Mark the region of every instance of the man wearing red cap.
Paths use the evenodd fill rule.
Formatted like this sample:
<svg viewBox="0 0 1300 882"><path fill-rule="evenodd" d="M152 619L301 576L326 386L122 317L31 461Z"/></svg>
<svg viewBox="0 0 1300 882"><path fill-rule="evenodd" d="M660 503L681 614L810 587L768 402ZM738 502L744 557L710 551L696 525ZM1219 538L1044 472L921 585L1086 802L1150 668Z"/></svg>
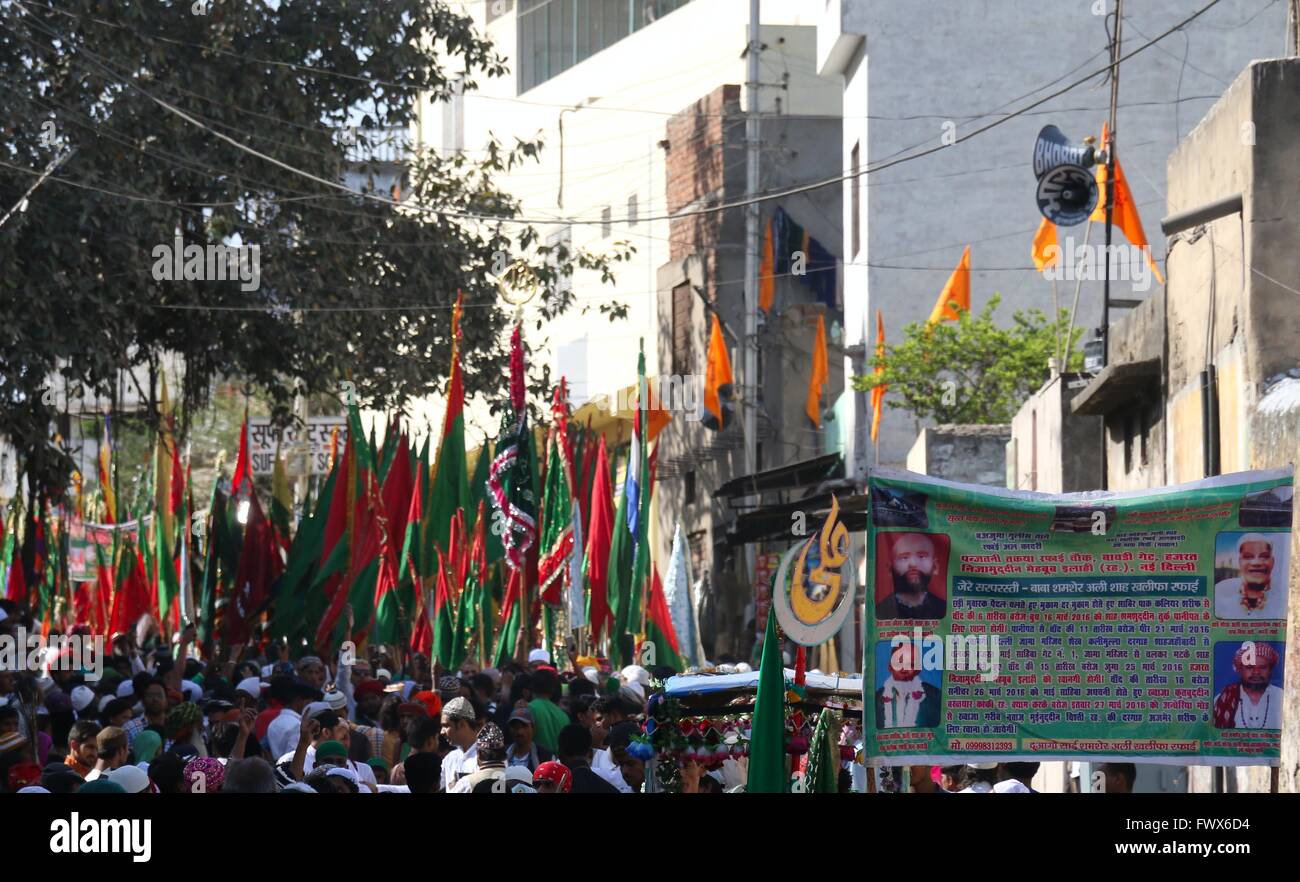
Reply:
<svg viewBox="0 0 1300 882"><path fill-rule="evenodd" d="M549 761L538 766L533 775L534 785L538 793L571 793L573 777L568 767L557 761Z"/></svg>
<svg viewBox="0 0 1300 882"><path fill-rule="evenodd" d="M1214 725L1219 728L1262 729L1280 729L1283 691L1279 686L1271 684L1273 673L1279 662L1279 654L1271 644L1265 642L1245 641L1233 656L1233 667L1239 680L1226 686L1216 697L1214 704Z"/></svg>

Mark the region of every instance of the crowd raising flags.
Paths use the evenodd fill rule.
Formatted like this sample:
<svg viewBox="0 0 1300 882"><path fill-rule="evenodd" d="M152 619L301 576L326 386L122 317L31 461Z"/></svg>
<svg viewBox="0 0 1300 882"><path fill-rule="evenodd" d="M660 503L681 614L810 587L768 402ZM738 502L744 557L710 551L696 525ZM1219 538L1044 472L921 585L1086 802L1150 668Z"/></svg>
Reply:
<svg viewBox="0 0 1300 882"><path fill-rule="evenodd" d="M549 425L535 433L524 398L524 353L518 327L512 335L508 394L499 436L473 459L466 453L458 303L454 315L446 412L433 461L428 439L417 449L397 418L390 421L381 444L364 432L356 404L347 406L347 432L314 499L303 501L295 524L287 472L277 450L266 504L254 481L246 412L231 476L219 475L205 508L196 512L189 473L164 377L152 461L152 488L141 511L124 511L113 491L113 448L107 424L97 461L103 501L100 529L112 528L112 547L96 545L97 573L92 581L70 582L62 562L44 551L51 531L60 536L76 513L46 502L26 516L39 541L33 566L23 566L17 517L0 532L7 599L28 604L36 616L67 630L77 625L113 635L134 631L146 615L168 636L194 628L193 640L208 654L264 637L328 656L347 642L371 642L426 656L452 671L468 660L483 668L523 658L534 648L607 657L614 665L702 663L685 571L674 561L666 594L649 539L655 456L644 351L638 357L638 400L619 493L614 492L617 462L605 439L573 421L564 380L554 389Z"/></svg>

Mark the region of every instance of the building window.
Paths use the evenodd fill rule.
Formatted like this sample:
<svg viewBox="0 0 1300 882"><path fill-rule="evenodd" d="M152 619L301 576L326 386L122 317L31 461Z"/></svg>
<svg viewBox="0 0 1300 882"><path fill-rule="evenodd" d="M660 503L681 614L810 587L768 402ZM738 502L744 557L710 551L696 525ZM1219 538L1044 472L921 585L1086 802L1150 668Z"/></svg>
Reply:
<svg viewBox="0 0 1300 882"><path fill-rule="evenodd" d="M627 221L629 227L636 227L638 220L638 201L636 193L629 195L627 202Z"/></svg>
<svg viewBox="0 0 1300 882"><path fill-rule="evenodd" d="M683 494L684 504L689 505L694 504L696 500L696 488L695 471L691 470L685 473Z"/></svg>
<svg viewBox="0 0 1300 882"><path fill-rule="evenodd" d="M572 227L566 226L548 235L546 241L547 246L553 249L548 256L548 261L552 267L558 269L561 260L567 261L572 254ZM566 271L558 274L555 280L555 294L560 295L570 293L572 289L572 272ZM560 251L565 252L561 256Z"/></svg>
<svg viewBox="0 0 1300 882"><path fill-rule="evenodd" d="M1150 430L1150 414L1147 409L1143 408L1140 412L1140 459L1141 465L1145 467L1149 465L1149 450L1148 445Z"/></svg>
<svg viewBox="0 0 1300 882"><path fill-rule="evenodd" d="M860 180L859 176L860 168L860 143L855 143L851 152L850 200L851 224L851 257L856 258L860 249Z"/></svg>
<svg viewBox="0 0 1300 882"><path fill-rule="evenodd" d="M1127 474L1133 470L1134 460L1134 442L1137 435L1137 423L1136 412L1128 411L1122 415L1123 425L1124 451L1124 469Z"/></svg>
<svg viewBox="0 0 1300 882"><path fill-rule="evenodd" d="M607 238L611 235L612 229L612 217L611 208L607 206L602 209L601 216L601 234L602 238Z"/></svg>
<svg viewBox="0 0 1300 882"><path fill-rule="evenodd" d="M704 553L706 537L705 531L699 531L688 534L687 541L690 557L691 571L695 578L699 579L705 564L705 558Z"/></svg>
<svg viewBox="0 0 1300 882"><path fill-rule="evenodd" d="M692 316L693 296L690 283L674 286L672 293L671 325L672 343L672 361L673 373L681 378L695 373L692 342L693 338Z"/></svg>
<svg viewBox="0 0 1300 882"><path fill-rule="evenodd" d="M542 83L690 2L690 0L518 0L517 28L518 36L518 91L522 93Z"/></svg>
<svg viewBox="0 0 1300 882"><path fill-rule="evenodd" d="M442 150L444 154L461 153L464 149L464 77L459 77L448 84L449 97L442 104Z"/></svg>

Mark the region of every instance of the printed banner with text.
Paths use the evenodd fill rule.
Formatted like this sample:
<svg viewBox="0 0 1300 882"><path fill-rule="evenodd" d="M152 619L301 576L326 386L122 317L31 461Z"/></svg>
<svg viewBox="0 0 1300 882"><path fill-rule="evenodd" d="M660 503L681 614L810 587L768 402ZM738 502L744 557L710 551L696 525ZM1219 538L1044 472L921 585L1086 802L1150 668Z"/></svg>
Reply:
<svg viewBox="0 0 1300 882"><path fill-rule="evenodd" d="M1240 473L1147 491L1053 495L954 483L907 472L876 470L869 477L867 639L863 671L868 757L887 765L1096 758L1201 765L1278 765L1281 726L1292 515L1292 469Z"/></svg>

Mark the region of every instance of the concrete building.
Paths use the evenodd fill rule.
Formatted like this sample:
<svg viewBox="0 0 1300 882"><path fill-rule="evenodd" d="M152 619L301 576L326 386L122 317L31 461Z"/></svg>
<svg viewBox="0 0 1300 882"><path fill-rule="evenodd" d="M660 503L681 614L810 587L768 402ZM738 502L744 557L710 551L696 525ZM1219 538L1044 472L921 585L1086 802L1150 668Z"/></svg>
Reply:
<svg viewBox="0 0 1300 882"><path fill-rule="evenodd" d="M472 18L512 68L506 77L479 77L475 87L449 102L421 100L415 145L480 157L490 135L509 145L517 138L543 141L540 159L500 173L496 184L521 200L524 215L555 220L538 228L545 240L598 254L612 254L625 243L636 248L629 260L614 265L614 284L603 283L596 271L576 270L570 280L576 308L538 329L533 306L523 308L533 358L547 361L554 377L567 376L575 406L635 384L637 342L644 339L649 375L662 373L657 345L659 268L671 259L666 142L668 120L725 84L741 85L735 101L745 107L747 4L726 0L468 0L450 5ZM773 125L799 139L804 115L816 120L839 119L840 91L814 71L816 9L799 0L765 0L763 8L760 108ZM790 151L777 138L763 145L764 188L789 178ZM466 414L470 445L497 431L484 402L471 402ZM613 322L597 308L612 301L628 306L627 318ZM442 402L430 402L422 415L435 427L441 423ZM722 294L739 297L741 273L732 268L726 278L737 282ZM743 248L742 238L734 221L725 248ZM732 112L727 136L743 138L743 124ZM732 152L729 161L738 161L743 181L743 153Z"/></svg>
<svg viewBox="0 0 1300 882"><path fill-rule="evenodd" d="M1170 229L1167 296L1143 305L1115 329L1111 363L1075 401L1075 411L1101 414L1106 421L1109 474L1114 487L1155 486L1193 481L1207 475L1283 466L1300 458L1300 314L1297 304L1300 256L1294 247L1300 232L1294 206L1300 203L1300 182L1294 171L1300 160L1300 58L1252 62L1169 157L1166 228ZM1287 651L1281 764L1278 786L1286 792L1300 791L1300 683L1294 674L1300 664L1300 643L1291 638ZM1269 791L1273 772L1265 766L1229 768L1221 779L1205 766L1191 769L1190 790ZM1140 469L1121 469L1120 463L1133 464L1134 413L1147 460ZM1292 628L1300 602L1295 563L1287 579ZM1292 533L1292 562L1300 550Z"/></svg>
<svg viewBox="0 0 1300 882"><path fill-rule="evenodd" d="M1090 376L1081 374L1062 374L1052 378L1026 401L1011 422L1011 436L1006 445L1006 486L1011 489L1058 493L1094 490L1102 485L1102 421L1100 417L1073 413L1071 406L1073 397L1088 384ZM1145 462L1146 454L1144 446L1142 456Z"/></svg>
<svg viewBox="0 0 1300 882"><path fill-rule="evenodd" d="M1011 436L1011 425L941 425L922 429L907 456L906 467L910 471L952 481L998 486L1003 484L1006 468L1006 448Z"/></svg>
<svg viewBox="0 0 1300 882"><path fill-rule="evenodd" d="M876 308L883 310L887 340L899 341L905 324L924 320L967 243L972 247L972 306L977 312L995 291L1003 295L999 314L1006 322L1017 308L1053 312L1053 288L1036 273L1029 257L1030 241L1039 223L1029 154L1038 130L1050 122L1075 140L1100 133L1110 94L1102 75L984 133L917 159L884 168L883 164L963 137L1107 65L1107 36L1101 11L1113 11L1114 3L1044 3L1020 0L973 4L960 0L937 0L923 5L845 0L821 0L818 33L818 71L842 80L844 101L843 170L879 169L844 186L846 374L862 374L861 355L873 348ZM1116 134L1119 153L1157 261L1164 260L1164 246L1155 228L1165 197L1160 170L1167 156L1235 76L1253 58L1286 50L1286 5L1225 0L1183 29L1123 63ZM1124 51L1135 50L1205 5L1193 0L1153 0L1125 6ZM880 464L901 466L921 426L902 412L886 408L880 431ZM860 468L875 460L862 427L869 410L861 393L846 411L854 420L850 464ZM1078 325L1091 330L1101 322L1101 284L1086 280L1079 300ZM1112 284L1112 299L1139 303L1159 287L1153 279L1149 290L1126 281ZM1070 235L1082 242L1085 226L1061 230L1062 248ZM1058 296L1068 309L1075 285L1062 282ZM1112 307L1112 322L1124 314Z"/></svg>
<svg viewBox="0 0 1300 882"><path fill-rule="evenodd" d="M721 574L744 572L736 558L742 551L736 532L737 511L712 493L746 472L741 416L749 400L733 403L720 431L682 413L660 434L655 506L662 552L666 554L676 525L680 523L690 543L694 562L713 561L721 633L739 635L752 613L753 586L744 578L723 579ZM759 395L751 397L758 410L757 472L763 472L839 451L833 405L843 391L843 375L832 371L820 402L821 427L816 427L805 413L817 323L827 326L828 364L840 363L838 304L819 302L817 289L804 278L790 274L774 278L772 306L759 331ZM714 215L688 216L670 222L669 260L658 269L658 361L665 375L703 378L713 315L723 327L734 370L742 361L739 344L744 334L744 220L740 209ZM664 148L667 158L668 210L673 213L696 206L742 200L746 181L740 87L727 84L668 121ZM777 188L836 172L840 123L837 115L790 124L786 119L769 118L762 120L762 141L770 150L782 150L785 160L767 170L770 186ZM839 189L830 187L760 208L764 222L780 207L814 239L838 245ZM767 550L782 551L794 537L787 536ZM732 644L727 651L744 654L746 648Z"/></svg>

